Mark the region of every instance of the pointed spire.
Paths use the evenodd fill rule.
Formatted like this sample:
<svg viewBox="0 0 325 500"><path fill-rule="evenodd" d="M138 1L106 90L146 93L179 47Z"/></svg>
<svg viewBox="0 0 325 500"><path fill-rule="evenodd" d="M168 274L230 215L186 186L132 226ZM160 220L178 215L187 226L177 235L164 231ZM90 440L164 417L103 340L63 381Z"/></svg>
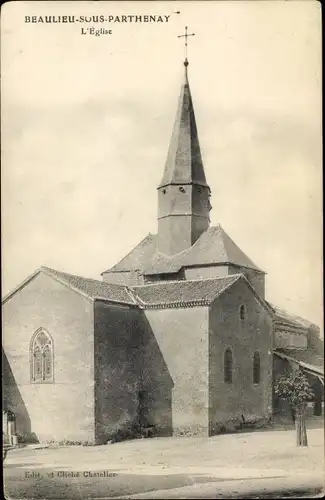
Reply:
<svg viewBox="0 0 325 500"><path fill-rule="evenodd" d="M184 80L181 89L178 106L164 172L159 188L171 184L198 184L203 186L207 186L203 165L199 142L194 110L188 78L188 61L185 57L184 64L185 69L184 76Z"/></svg>
<svg viewBox="0 0 325 500"><path fill-rule="evenodd" d="M210 189L206 182L199 142L194 110L188 79L188 61L185 55L184 66L184 79L181 90L177 112L162 180L158 188L158 251L163 254L174 255L192 246L202 233L208 229L210 222Z"/></svg>

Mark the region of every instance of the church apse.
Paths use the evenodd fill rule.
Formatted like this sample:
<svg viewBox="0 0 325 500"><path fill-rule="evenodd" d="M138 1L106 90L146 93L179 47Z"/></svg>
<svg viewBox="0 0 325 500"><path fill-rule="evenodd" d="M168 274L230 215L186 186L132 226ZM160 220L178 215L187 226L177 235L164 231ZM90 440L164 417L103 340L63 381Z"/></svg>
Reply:
<svg viewBox="0 0 325 500"><path fill-rule="evenodd" d="M226 291L211 305L209 315L209 418L211 434L218 432L218 427L232 419L241 420L241 414L245 418L255 416L268 420L272 410L272 387L271 383L272 371L272 358L269 353L272 346L272 314L262 301L258 300L247 282L242 278L235 283L233 287ZM224 363L227 350L231 352L232 359L231 378L226 380ZM258 376L257 372L256 359L259 359Z"/></svg>

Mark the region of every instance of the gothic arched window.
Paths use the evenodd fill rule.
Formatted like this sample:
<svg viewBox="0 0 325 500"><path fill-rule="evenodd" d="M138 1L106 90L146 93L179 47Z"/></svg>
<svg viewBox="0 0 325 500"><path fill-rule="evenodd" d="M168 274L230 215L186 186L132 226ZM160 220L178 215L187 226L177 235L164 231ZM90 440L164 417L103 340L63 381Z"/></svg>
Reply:
<svg viewBox="0 0 325 500"><path fill-rule="evenodd" d="M233 367L233 359L231 350L229 348L225 350L224 357L224 382L227 383L232 383Z"/></svg>
<svg viewBox="0 0 325 500"><path fill-rule="evenodd" d="M253 383L255 384L259 384L260 382L260 356L258 352L255 352L253 358Z"/></svg>
<svg viewBox="0 0 325 500"><path fill-rule="evenodd" d="M32 383L53 382L54 375L53 366L53 341L50 335L44 329L40 329L35 332L31 341L30 349L31 361L30 359L31 371L31 379Z"/></svg>

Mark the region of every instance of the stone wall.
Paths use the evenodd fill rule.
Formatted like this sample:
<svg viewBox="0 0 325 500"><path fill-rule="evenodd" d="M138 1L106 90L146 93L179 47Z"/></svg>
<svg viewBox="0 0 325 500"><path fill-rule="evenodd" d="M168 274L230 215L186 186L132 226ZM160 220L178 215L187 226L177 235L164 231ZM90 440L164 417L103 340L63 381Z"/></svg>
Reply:
<svg viewBox="0 0 325 500"><path fill-rule="evenodd" d="M235 274L240 273L244 275L258 295L263 299L265 299L265 274L256 270L238 266L234 265L229 265L229 274Z"/></svg>
<svg viewBox="0 0 325 500"><path fill-rule="evenodd" d="M240 417L248 418L253 415L267 418L271 415L272 399L272 359L270 351L272 344L272 319L269 313L257 299L245 281L239 279L230 289L226 291L211 305L209 317L210 343L209 357L210 375L210 392L209 396L210 416L210 433L213 434L216 430L216 423L226 422L230 419ZM232 383L224 382L224 354L227 347L231 350L233 358L233 376ZM260 384L253 384L253 356L256 351L260 356ZM245 306L245 319L241 320L239 309L241 304Z"/></svg>
<svg viewBox="0 0 325 500"><path fill-rule="evenodd" d="M95 336L95 407L96 429L96 443L102 443L107 442L115 431L124 427L136 419L138 404L138 392L140 388L140 367L141 361L140 356L142 341L142 331L140 317L141 312L136 308L127 306L110 304L102 301L95 301L94 310Z"/></svg>
<svg viewBox="0 0 325 500"><path fill-rule="evenodd" d="M139 415L140 403L142 407L142 413L145 417L145 425L155 427L155 433L159 435L172 435L172 423L171 394L173 382L162 353L156 340L155 335L143 311L133 307L105 303L101 301L95 301L95 362L96 370L95 374L96 420L96 442L100 443L107 442L116 431L126 428L136 422Z"/></svg>
<svg viewBox="0 0 325 500"><path fill-rule="evenodd" d="M93 305L91 301L45 274L41 272L35 278L3 304L3 346L6 362L6 369L3 375L4 396L6 408L14 412L16 416L17 432L22 439L32 437L42 441L50 440L54 441L67 440L94 441L94 356L93 333ZM31 382L30 359L30 343L33 333L41 327L46 329L52 337L54 345L54 383L35 383Z"/></svg>
<svg viewBox="0 0 325 500"><path fill-rule="evenodd" d="M274 347L285 348L287 347L292 348L298 348L307 349L307 331L303 331L303 329L300 331L295 331L289 326L279 324L275 321L275 342Z"/></svg>
<svg viewBox="0 0 325 500"><path fill-rule="evenodd" d="M151 365L154 370L164 359L164 371L168 370L168 374L172 388L171 395L173 434L208 435L208 419L209 415L208 406L208 307L195 307L193 308L163 309L162 310L150 309L145 311L145 315L156 340L156 356L148 345L147 357L152 352ZM157 365L157 354L160 358ZM147 379L151 378L148 373Z"/></svg>
<svg viewBox="0 0 325 500"><path fill-rule="evenodd" d="M203 267L198 266L185 268L185 279L190 280L200 279L213 278L224 277L229 275L229 270L227 265L216 265L214 266L201 266Z"/></svg>

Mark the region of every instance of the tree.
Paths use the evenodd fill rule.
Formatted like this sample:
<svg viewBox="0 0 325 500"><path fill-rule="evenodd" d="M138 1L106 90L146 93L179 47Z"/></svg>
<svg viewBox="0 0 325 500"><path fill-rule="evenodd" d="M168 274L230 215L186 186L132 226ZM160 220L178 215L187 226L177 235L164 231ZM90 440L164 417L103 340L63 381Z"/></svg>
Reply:
<svg viewBox="0 0 325 500"><path fill-rule="evenodd" d="M295 413L295 422L297 434L296 433L297 441L297 446L308 446L307 440L306 423L307 403L313 398L314 394L307 379L301 370L297 369L285 375L281 376L275 384L274 389L276 395L282 399L286 400L292 407Z"/></svg>

